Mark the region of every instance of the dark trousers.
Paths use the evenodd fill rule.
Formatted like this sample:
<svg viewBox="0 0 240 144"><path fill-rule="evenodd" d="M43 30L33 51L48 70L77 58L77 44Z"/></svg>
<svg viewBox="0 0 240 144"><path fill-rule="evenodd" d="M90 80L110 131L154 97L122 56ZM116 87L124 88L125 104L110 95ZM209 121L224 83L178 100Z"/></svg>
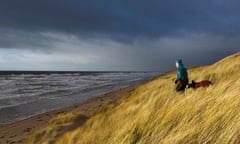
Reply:
<svg viewBox="0 0 240 144"><path fill-rule="evenodd" d="M176 89L177 92L180 92L185 90L186 86L186 84L177 84Z"/></svg>

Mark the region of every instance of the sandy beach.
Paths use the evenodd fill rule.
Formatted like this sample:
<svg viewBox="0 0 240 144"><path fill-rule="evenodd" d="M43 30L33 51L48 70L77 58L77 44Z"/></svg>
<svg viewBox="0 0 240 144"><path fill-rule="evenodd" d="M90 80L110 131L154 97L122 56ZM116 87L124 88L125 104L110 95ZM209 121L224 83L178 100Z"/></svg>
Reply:
<svg viewBox="0 0 240 144"><path fill-rule="evenodd" d="M87 118L91 116L102 104L107 103L114 103L118 101L121 96L128 93L133 90L138 86L144 83L143 81L142 83L129 86L130 87L123 88L113 92L108 93L101 96L84 102L79 104L77 104L67 107L56 110L51 111L38 115L31 117L27 119L16 122L9 124L4 124L0 125L0 144L17 144L24 143L27 137L34 131L39 129L47 124L49 120L55 117L60 114L69 113L69 112L82 114L83 115ZM61 135L61 131L60 133L57 135Z"/></svg>

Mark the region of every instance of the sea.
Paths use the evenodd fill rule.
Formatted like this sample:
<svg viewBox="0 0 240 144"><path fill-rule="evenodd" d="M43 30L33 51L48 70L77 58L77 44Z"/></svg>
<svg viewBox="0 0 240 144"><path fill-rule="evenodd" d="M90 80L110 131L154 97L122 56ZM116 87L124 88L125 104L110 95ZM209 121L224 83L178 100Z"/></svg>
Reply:
<svg viewBox="0 0 240 144"><path fill-rule="evenodd" d="M12 123L36 115L49 111L61 108L86 101L87 100L95 98L107 93L135 84L142 82L147 81L161 74L160 72L46 72L20 71L16 71L12 72L8 71L9 72L5 71L0 73L0 124Z"/></svg>

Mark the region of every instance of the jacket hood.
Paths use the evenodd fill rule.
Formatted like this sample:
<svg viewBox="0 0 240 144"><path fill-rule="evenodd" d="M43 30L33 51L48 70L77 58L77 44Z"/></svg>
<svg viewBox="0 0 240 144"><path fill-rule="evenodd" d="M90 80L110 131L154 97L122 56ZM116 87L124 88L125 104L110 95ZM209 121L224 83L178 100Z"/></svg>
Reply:
<svg viewBox="0 0 240 144"><path fill-rule="evenodd" d="M183 66L182 59L178 59L177 62L179 65L179 66Z"/></svg>

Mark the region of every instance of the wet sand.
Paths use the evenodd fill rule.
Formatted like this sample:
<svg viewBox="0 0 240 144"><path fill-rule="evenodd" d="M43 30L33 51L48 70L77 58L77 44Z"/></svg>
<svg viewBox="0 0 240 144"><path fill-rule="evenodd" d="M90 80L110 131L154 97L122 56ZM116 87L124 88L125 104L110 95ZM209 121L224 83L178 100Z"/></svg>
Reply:
<svg viewBox="0 0 240 144"><path fill-rule="evenodd" d="M0 125L0 144L19 144L24 143L27 137L34 131L39 129L43 127L47 124L49 120L57 116L57 115L66 113L71 112L84 115L84 116L89 117L102 105L105 103L116 103L119 99L122 96L134 90L137 86L141 85L146 82L142 82L139 84L131 85L131 86L124 88L118 90L107 94L105 94L97 98L92 99L85 102L56 110L47 112L42 114L31 117L27 119L16 122L9 124L4 124Z"/></svg>

